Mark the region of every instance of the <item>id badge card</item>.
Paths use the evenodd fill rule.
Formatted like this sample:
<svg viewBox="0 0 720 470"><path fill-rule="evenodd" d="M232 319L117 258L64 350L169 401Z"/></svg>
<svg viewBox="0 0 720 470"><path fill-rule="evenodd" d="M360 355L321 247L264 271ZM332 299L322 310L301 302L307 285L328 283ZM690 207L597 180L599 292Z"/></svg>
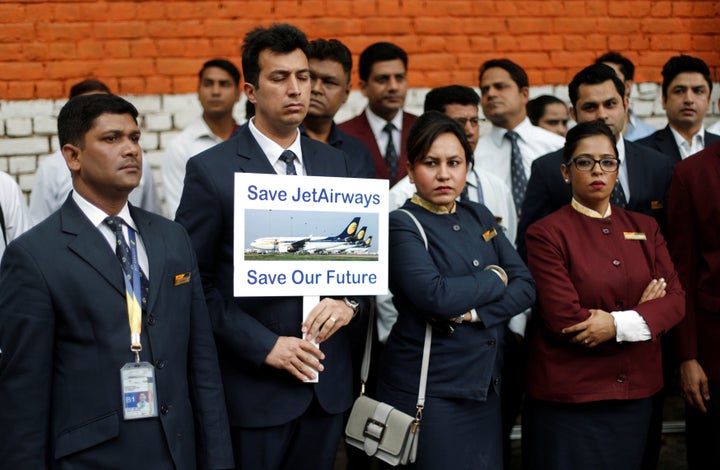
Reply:
<svg viewBox="0 0 720 470"><path fill-rule="evenodd" d="M154 367L148 362L136 362L126 364L120 369L123 406L123 416L125 420L129 420L158 417L156 390Z"/></svg>

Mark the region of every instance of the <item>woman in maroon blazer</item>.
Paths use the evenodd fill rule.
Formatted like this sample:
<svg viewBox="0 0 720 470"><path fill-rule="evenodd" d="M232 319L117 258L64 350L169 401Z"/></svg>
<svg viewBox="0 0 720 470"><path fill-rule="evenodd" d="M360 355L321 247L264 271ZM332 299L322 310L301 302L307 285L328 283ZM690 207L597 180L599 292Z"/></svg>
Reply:
<svg viewBox="0 0 720 470"><path fill-rule="evenodd" d="M573 202L531 226L527 233L528 265L536 281L538 304L537 330L532 339L528 365L527 408L524 414L524 461L532 469L640 469L652 405L651 398L662 386L660 337L681 320L684 314L684 295L657 223L650 217L611 206L610 201L620 165L612 132L602 121L581 123L568 132L561 172L573 191Z"/></svg>

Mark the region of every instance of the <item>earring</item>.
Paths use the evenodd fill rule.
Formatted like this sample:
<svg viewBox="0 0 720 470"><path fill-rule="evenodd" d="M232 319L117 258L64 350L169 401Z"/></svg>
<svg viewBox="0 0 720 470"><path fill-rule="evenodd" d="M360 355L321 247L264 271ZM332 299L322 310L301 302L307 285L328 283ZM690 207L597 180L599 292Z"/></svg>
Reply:
<svg viewBox="0 0 720 470"><path fill-rule="evenodd" d="M565 183L569 183L569 179L567 178L564 179Z"/></svg>

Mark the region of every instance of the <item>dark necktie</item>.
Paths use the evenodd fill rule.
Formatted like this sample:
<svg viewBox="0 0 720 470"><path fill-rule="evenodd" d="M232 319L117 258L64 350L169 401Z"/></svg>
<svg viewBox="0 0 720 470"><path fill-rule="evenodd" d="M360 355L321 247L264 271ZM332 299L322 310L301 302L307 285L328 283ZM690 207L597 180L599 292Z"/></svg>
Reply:
<svg viewBox="0 0 720 470"><path fill-rule="evenodd" d="M627 203L626 196L619 178L618 178L611 194L611 198L610 199L611 205L617 206L622 208L626 208Z"/></svg>
<svg viewBox="0 0 720 470"><path fill-rule="evenodd" d="M518 217L520 219L521 208L527 186L527 178L525 174L522 157L518 144L519 135L513 131L509 131L504 135L511 141L511 177L512 193Z"/></svg>
<svg viewBox="0 0 720 470"><path fill-rule="evenodd" d="M120 217L107 217L104 221L108 226L114 230L117 243L115 249L116 254L122 266L123 272L130 285L132 285L132 279L134 268L132 262L133 258L137 259L137 254L133 257L133 252L137 253L137 248L133 243L132 249L125 239L122 228L127 223ZM149 283L142 270L138 265L138 270L140 274L141 288L141 304L143 310L146 310L147 298L148 297ZM133 231L132 227L128 226L128 232Z"/></svg>
<svg viewBox="0 0 720 470"><path fill-rule="evenodd" d="M396 149L394 145L393 136L393 131L397 128L389 121L382 130L388 135L388 142L386 148L385 154L385 158L388 169L390 176L391 181L394 182L397 176L398 159L398 155Z"/></svg>
<svg viewBox="0 0 720 470"><path fill-rule="evenodd" d="M296 170L294 163L294 158L297 156L290 150L286 150L280 155L280 160L286 163L286 175L297 175Z"/></svg>

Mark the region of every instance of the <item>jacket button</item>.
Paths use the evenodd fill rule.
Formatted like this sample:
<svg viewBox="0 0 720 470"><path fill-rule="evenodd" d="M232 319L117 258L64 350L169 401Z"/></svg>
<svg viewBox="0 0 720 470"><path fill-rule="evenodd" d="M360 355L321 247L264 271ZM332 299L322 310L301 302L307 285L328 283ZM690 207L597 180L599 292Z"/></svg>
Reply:
<svg viewBox="0 0 720 470"><path fill-rule="evenodd" d="M458 231L462 230L461 229L460 225L456 224L457 225L453 225L452 230L457 232Z"/></svg>
<svg viewBox="0 0 720 470"><path fill-rule="evenodd" d="M480 263L479 262L478 260L473 260L472 263L474 267L478 267Z"/></svg>
<svg viewBox="0 0 720 470"><path fill-rule="evenodd" d="M487 343L490 346L495 346L496 342L494 339L490 339L492 340L488 340Z"/></svg>
<svg viewBox="0 0 720 470"><path fill-rule="evenodd" d="M614 259L612 262L613 266L618 267L621 265L621 261L617 259Z"/></svg>
<svg viewBox="0 0 720 470"><path fill-rule="evenodd" d="M169 412L169 406L165 404L162 404L160 408L160 411L162 415L167 415Z"/></svg>
<svg viewBox="0 0 720 470"><path fill-rule="evenodd" d="M618 375L616 379L617 382L619 383L623 383L625 380L625 376L623 375Z"/></svg>
<svg viewBox="0 0 720 470"><path fill-rule="evenodd" d="M624 306L624 302L621 300L616 300L615 305L615 307L620 308L622 308Z"/></svg>
<svg viewBox="0 0 720 470"><path fill-rule="evenodd" d="M602 233L606 235L610 234L610 229L606 227L602 229Z"/></svg>
<svg viewBox="0 0 720 470"><path fill-rule="evenodd" d="M155 366L159 369L163 369L165 366L167 361L159 359L155 361Z"/></svg>
<svg viewBox="0 0 720 470"><path fill-rule="evenodd" d="M153 314L149 315L147 320L147 324L151 326L155 325L156 321L156 318Z"/></svg>

